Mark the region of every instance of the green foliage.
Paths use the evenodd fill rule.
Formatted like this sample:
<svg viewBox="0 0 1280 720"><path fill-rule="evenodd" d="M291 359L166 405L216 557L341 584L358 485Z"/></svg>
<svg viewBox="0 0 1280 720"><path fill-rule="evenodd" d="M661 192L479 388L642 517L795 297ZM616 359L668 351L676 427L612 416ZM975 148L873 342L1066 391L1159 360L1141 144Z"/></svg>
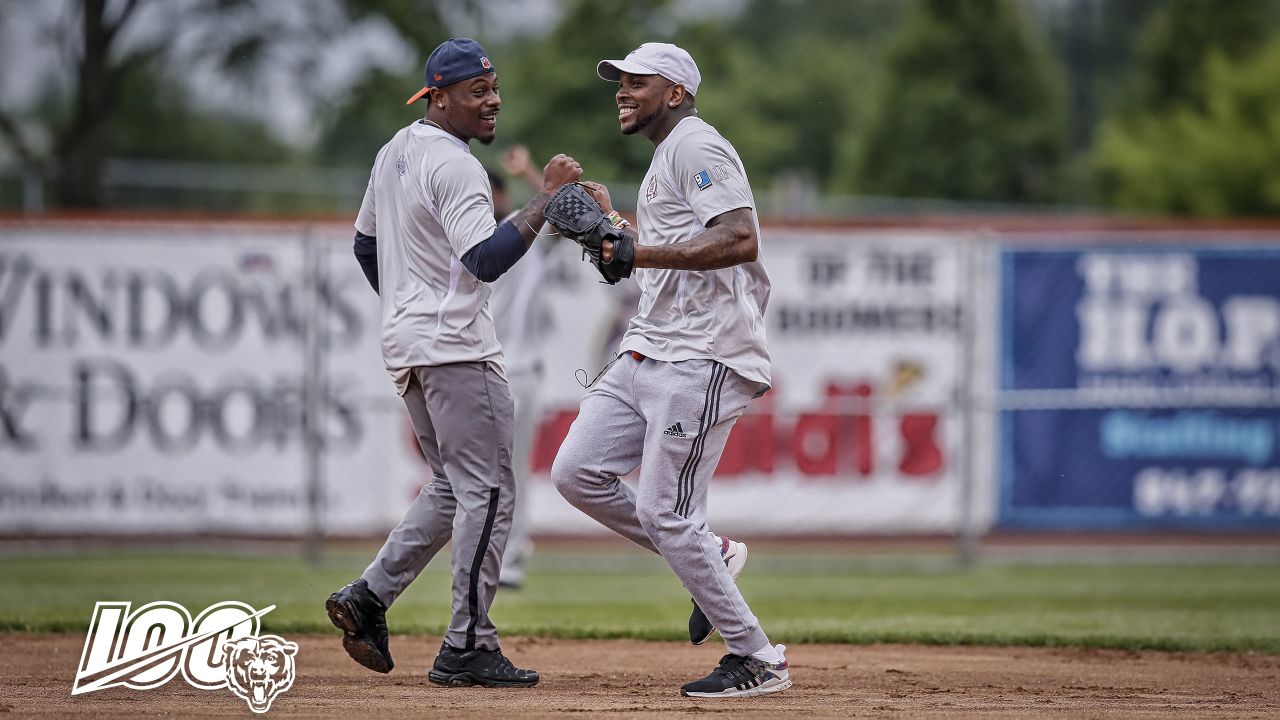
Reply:
<svg viewBox="0 0 1280 720"><path fill-rule="evenodd" d="M833 2L829 0L750 0L732 22L735 44L766 56L775 55L779 45L803 34L814 41L804 59L806 64L832 71L841 67L825 54L824 43L815 41L840 39L865 46L878 44L881 38L898 24L903 14L904 4L899 0L857 0L853 2Z"/></svg>
<svg viewBox="0 0 1280 720"><path fill-rule="evenodd" d="M715 22L686 28L679 41L695 55L705 80L698 99L699 114L734 143L758 189L798 177L820 188L829 189L847 183L848 146L864 132L876 67L885 37L901 19L903 7L901 2L880 0L836 4L825 0L754 0L730 22Z"/></svg>
<svg viewBox="0 0 1280 720"><path fill-rule="evenodd" d="M441 3L436 0L341 0L343 6L353 21L378 17L388 23L412 46L420 50L421 58L416 64L421 68L431 50L449 36L448 30L439 10ZM467 8L479 4L478 0L454 0L454 10Z"/></svg>
<svg viewBox="0 0 1280 720"><path fill-rule="evenodd" d="M1112 119L1101 129L1097 152L1097 163L1100 193L1112 205L1120 208L1205 216L1280 215L1280 36L1275 36L1263 50L1250 57L1234 60L1222 54L1210 54L1202 71L1192 73L1203 78L1204 95L1162 111Z"/></svg>
<svg viewBox="0 0 1280 720"><path fill-rule="evenodd" d="M934 564L931 570L877 569L853 556L773 553L756 550L739 586L772 637L781 642L980 644L1280 652L1280 565L999 565L963 571ZM234 599L259 607L278 605L263 621L267 632L334 632L323 612L323 598L360 572L369 556L346 555L317 568L290 557L240 557L212 554L136 553L0 558L0 570L7 581L0 589L0 630L84 632L96 601L127 600L137 605L160 599L181 603L195 613L215 601ZM686 640L688 596L663 562L644 553L538 553L523 590L499 592L492 613L505 635ZM393 633L441 633L447 621L451 599L445 554L392 607L387 619Z"/></svg>
<svg viewBox="0 0 1280 720"><path fill-rule="evenodd" d="M1212 85L1206 75L1206 59L1215 53L1236 60L1252 55L1265 42L1275 26L1276 4L1273 0L1174 0L1165 4L1143 31L1138 58L1138 75L1132 107L1155 111L1186 104L1198 105L1203 101Z"/></svg>
<svg viewBox="0 0 1280 720"><path fill-rule="evenodd" d="M420 102L407 107L404 101L422 86L422 72L419 68L411 72L391 73L380 70L373 71L354 86L342 101L323 118L323 131L313 149L317 164L324 166L344 166L364 168L371 166L379 149L400 129L419 118L425 113L425 102Z"/></svg>
<svg viewBox="0 0 1280 720"><path fill-rule="evenodd" d="M619 133L612 86L597 78L593 68L601 58L620 58L644 41L677 42L694 56L704 80L697 96L698 115L721 131L737 148L757 188L769 186L775 178L802 174L824 187L840 167L834 147L846 135L862 107L877 37L893 24L900 12L897 2L832 3L825 0L754 0L735 16L678 22L667 6L577 1L570 6L557 28L547 38L528 38L496 51L503 85L504 105L497 145L524 142L541 161L556 152L567 152L582 162L591 178L638 183L652 158L652 147L644 140Z"/></svg>
<svg viewBox="0 0 1280 720"><path fill-rule="evenodd" d="M188 98L186 88L164 76L155 67L142 67L124 77L115 99L115 111L105 120L104 147L107 156L140 159L181 159L191 161L285 164L295 153L268 130L261 120L247 115L198 109Z"/></svg>
<svg viewBox="0 0 1280 720"><path fill-rule="evenodd" d="M917 0L888 52L885 75L877 87L873 118L855 156L857 185L848 189L884 195L996 201L1049 201L1056 197L1065 141L1061 79L1044 50L1024 26L1014 6L1004 0Z"/></svg>
<svg viewBox="0 0 1280 720"><path fill-rule="evenodd" d="M705 81L697 99L699 115L726 136L737 148L756 186L767 187L781 178L801 176L825 187L840 168L835 146L851 131L861 95L871 75L866 50L849 40L824 41L809 34L786 35L775 40L767 53L758 52L752 47L732 42L730 38L712 39L713 29L708 28L685 44L694 51Z"/></svg>
<svg viewBox="0 0 1280 720"><path fill-rule="evenodd" d="M374 68L356 82L337 104L320 112L321 134L311 150L315 163L322 166L346 166L364 169L371 165L379 149L400 129L424 115L425 102L406 107L404 101L422 86L424 65L431 51L450 34L436 3L429 0L341 0L352 21L377 18L385 21L414 51L414 59L406 67L389 70Z"/></svg>
<svg viewBox="0 0 1280 720"><path fill-rule="evenodd" d="M1111 207L1202 215L1276 214L1276 94L1274 50L1280 0L856 0L746 0L712 8L687 3L562 0L560 20L550 33L481 38L499 70L504 101L496 144L471 148L490 167L510 144L527 144L538 164L563 151L582 161L589 177L615 184L620 208L631 204L622 187L638 182L653 156L648 141L619 133L611 86L594 75L599 58L620 57L644 41L674 41L692 52L705 78L697 98L699 115L735 143L758 193L798 185L825 191L1013 203L1097 200ZM130 12L106 12L96 32L109 47L85 56L88 73L68 77L31 107L0 108L0 137L13 161L45 176L50 203L70 206L197 207L208 210L332 210L333 197L250 189L212 192L99 187L108 157L345 168L364 174L381 144L423 112L402 102L418 87L425 54L451 33L437 0L315 0L304 18L259 0L194 0L190 4L143 3L151 26L182 22L193 31L180 37L129 26ZM413 52L404 67L369 68L333 103L331 90L305 82L336 47L358 48L361 36L342 33L365 23L391 29ZM316 143L302 148L274 135L256 112L282 72L299 78L296 88L315 106ZM211 108L188 97L181 66L164 67L183 57L217 70L241 92L243 108ZM448 17L470 17L482 28L485 6L475 0L450 3ZM86 27L55 35L64 56L80 57ZM1068 109L1062 74L1044 37L1051 35L1072 82ZM1074 157L1065 150L1068 125Z"/></svg>
<svg viewBox="0 0 1280 720"><path fill-rule="evenodd" d="M621 58L644 41L665 39L655 28L666 17L665 4L577 1L567 9L561 22L548 36L523 40L504 50L492 50L501 81L503 101L497 145L526 144L539 167L557 153L568 153L581 162L589 178L602 180L631 179L638 182L647 168L654 148L641 137L625 137L620 133L614 96L617 86L599 79L594 68L602 58Z"/></svg>

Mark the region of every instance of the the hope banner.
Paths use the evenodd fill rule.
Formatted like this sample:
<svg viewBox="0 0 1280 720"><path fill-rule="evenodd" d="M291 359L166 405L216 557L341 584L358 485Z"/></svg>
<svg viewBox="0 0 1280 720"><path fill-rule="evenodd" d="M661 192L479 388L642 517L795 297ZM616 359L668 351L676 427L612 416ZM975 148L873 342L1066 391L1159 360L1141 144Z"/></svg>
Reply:
<svg viewBox="0 0 1280 720"><path fill-rule="evenodd" d="M1003 315L1001 524L1008 527L1105 528L1280 528L1280 259L1280 251L1264 248L1219 249L1163 247L1149 250L1007 250L1003 255Z"/></svg>

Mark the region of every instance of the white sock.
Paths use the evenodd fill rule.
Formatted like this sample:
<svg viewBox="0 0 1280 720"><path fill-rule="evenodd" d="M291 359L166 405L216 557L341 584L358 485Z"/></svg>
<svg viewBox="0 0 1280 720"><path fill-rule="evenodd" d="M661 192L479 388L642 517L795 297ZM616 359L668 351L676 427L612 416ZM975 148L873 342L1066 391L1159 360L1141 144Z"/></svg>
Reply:
<svg viewBox="0 0 1280 720"><path fill-rule="evenodd" d="M751 653L751 657L771 665L781 662L783 658L780 652L772 644L767 644L755 652Z"/></svg>

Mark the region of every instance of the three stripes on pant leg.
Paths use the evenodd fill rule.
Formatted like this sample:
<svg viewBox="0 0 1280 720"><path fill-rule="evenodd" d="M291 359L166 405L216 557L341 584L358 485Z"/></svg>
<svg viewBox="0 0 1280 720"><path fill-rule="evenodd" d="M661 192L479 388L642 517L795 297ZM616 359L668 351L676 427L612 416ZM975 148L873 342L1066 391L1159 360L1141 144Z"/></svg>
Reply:
<svg viewBox="0 0 1280 720"><path fill-rule="evenodd" d="M693 493L694 478L701 460L706 437L709 431L718 421L720 409L720 397L724 381L729 371L727 367L717 362L711 362L711 377L707 387L702 414L699 420L699 430L680 473L675 513L683 517L687 517Z"/></svg>

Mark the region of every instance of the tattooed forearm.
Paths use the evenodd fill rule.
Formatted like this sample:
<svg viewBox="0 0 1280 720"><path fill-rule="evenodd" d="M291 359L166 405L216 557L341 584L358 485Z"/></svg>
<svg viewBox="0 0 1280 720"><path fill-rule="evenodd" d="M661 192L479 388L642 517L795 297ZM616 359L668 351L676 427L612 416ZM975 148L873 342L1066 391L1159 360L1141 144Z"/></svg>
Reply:
<svg viewBox="0 0 1280 720"><path fill-rule="evenodd" d="M516 226L525 242L526 247L531 246L545 220L544 215L545 208L552 194L540 189L528 202L520 212L512 219L512 223Z"/></svg>
<svg viewBox="0 0 1280 720"><path fill-rule="evenodd" d="M725 213L713 219L705 231L687 241L669 245L651 246L637 245L635 267L641 267L692 270L711 270L729 267L756 260L758 253L758 241L749 209L743 208Z"/></svg>

